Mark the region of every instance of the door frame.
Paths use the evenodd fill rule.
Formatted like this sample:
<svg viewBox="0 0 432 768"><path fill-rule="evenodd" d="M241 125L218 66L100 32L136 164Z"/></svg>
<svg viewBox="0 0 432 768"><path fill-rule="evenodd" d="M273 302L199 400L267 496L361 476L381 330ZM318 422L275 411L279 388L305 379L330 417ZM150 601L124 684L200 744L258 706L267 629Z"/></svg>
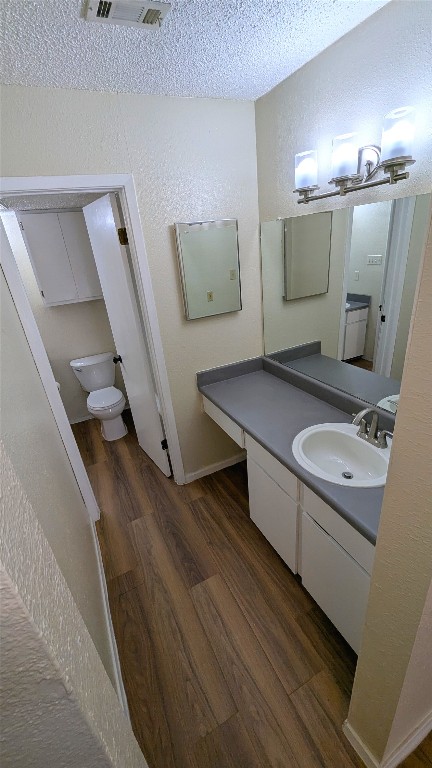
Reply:
<svg viewBox="0 0 432 768"><path fill-rule="evenodd" d="M385 324L381 322L378 314L373 363L373 368L376 373L385 376L390 377L402 298L407 263L416 201L416 195L393 200L389 226L389 237L384 271L381 288L380 305L383 309L381 314L385 314Z"/></svg>
<svg viewBox="0 0 432 768"><path fill-rule="evenodd" d="M134 181L132 174L109 174L101 175L46 176L26 177L0 177L0 194L6 196L54 193L104 193L113 192L118 194L129 238L129 245L139 301L154 379L174 477L177 484L184 484L186 480L175 418L150 272ZM26 302L21 296L17 307L26 335L35 339L35 328L40 342L30 345L45 390L58 425L62 423L61 435L77 478L81 480L80 488L92 519L98 519L99 511L70 426L65 413L33 314L22 284L15 259L13 265L9 264L7 280L15 302L15 293L20 293L20 286L24 292ZM39 369L41 362L43 375ZM86 480L82 477L83 468ZM49 372L45 371L48 363Z"/></svg>

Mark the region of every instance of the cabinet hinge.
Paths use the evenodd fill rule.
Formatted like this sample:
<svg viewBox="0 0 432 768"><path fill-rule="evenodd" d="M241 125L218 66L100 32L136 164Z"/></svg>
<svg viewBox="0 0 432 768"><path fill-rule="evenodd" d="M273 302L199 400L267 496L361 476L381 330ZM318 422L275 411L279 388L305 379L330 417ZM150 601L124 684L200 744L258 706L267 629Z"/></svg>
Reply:
<svg viewBox="0 0 432 768"><path fill-rule="evenodd" d="M161 446L163 450L168 450L168 445L167 440L166 438L161 441Z"/></svg>
<svg viewBox="0 0 432 768"><path fill-rule="evenodd" d="M22 221L19 221L19 225L21 230L24 231L24 227Z"/></svg>
<svg viewBox="0 0 432 768"><path fill-rule="evenodd" d="M127 231L125 227L123 227L118 229L118 235L119 241L121 245L128 245L128 240Z"/></svg>
<svg viewBox="0 0 432 768"><path fill-rule="evenodd" d="M42 289L40 292L42 297L44 298L44 292Z"/></svg>

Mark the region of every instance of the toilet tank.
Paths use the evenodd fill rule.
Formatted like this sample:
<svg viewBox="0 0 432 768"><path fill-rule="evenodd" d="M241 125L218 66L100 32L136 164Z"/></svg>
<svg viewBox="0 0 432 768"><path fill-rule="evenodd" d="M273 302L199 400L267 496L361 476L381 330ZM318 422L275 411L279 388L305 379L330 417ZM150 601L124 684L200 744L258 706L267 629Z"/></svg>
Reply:
<svg viewBox="0 0 432 768"><path fill-rule="evenodd" d="M115 373L115 365L113 361L113 351L72 360L70 364L83 389L88 392L92 392L101 389L114 385Z"/></svg>

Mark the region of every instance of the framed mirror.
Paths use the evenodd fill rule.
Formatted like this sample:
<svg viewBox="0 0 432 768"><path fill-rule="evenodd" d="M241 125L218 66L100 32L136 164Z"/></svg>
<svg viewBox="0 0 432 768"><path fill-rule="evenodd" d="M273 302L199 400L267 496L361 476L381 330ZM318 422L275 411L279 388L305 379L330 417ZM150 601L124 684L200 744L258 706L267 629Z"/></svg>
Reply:
<svg viewBox="0 0 432 768"><path fill-rule="evenodd" d="M238 238L238 226L236 218L199 222L175 224L176 242L186 319L190 320L242 310Z"/></svg>
<svg viewBox="0 0 432 768"><path fill-rule="evenodd" d="M283 245L284 279L284 297L287 301L328 292L332 216L332 212L321 212L314 214L284 220Z"/></svg>
<svg viewBox="0 0 432 768"><path fill-rule="evenodd" d="M418 274L431 214L431 193L335 210L332 215L328 293L289 303L279 298L285 287L284 240L284 220L261 223L264 336L265 354L280 363L393 412L396 412ZM318 213L298 218L308 220L322 215Z"/></svg>

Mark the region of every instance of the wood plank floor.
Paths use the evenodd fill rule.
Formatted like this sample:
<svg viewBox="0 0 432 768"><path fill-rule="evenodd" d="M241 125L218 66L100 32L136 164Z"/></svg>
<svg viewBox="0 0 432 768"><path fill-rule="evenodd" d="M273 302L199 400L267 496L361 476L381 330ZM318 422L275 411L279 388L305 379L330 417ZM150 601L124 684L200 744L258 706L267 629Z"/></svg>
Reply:
<svg viewBox="0 0 432 768"><path fill-rule="evenodd" d="M183 487L164 477L138 446L130 421L128 436L111 444L102 440L98 421L87 421L72 427L101 509L101 521L97 524L121 664L134 732L151 768L359 768L363 765L342 734L341 725L346 717L356 660L353 652L248 518L246 465L240 464ZM404 768L432 767L432 738L403 763Z"/></svg>

